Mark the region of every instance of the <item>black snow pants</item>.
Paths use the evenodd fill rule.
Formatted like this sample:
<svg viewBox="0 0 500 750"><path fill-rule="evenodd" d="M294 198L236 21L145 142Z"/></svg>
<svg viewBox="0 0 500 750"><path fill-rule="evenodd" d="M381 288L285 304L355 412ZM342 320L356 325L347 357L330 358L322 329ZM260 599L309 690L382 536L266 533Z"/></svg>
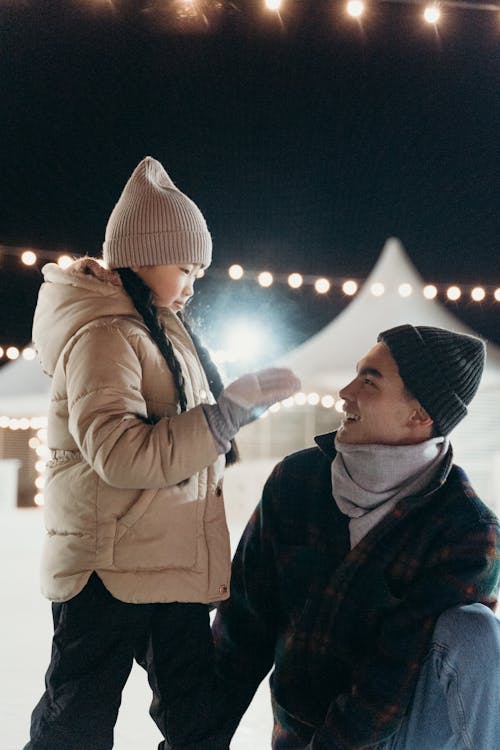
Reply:
<svg viewBox="0 0 500 750"><path fill-rule="evenodd" d="M213 673L213 649L207 605L194 603L130 604L114 599L94 572L83 590L68 602L52 604L54 627L51 661L45 678L46 690L32 714L30 740L23 750L110 750L113 746L113 734L121 699L121 694L135 660L146 670L153 695L150 713L166 740L159 744L159 750L226 750L228 741L217 742L214 732L216 700ZM202 739L211 733L210 742Z"/></svg>

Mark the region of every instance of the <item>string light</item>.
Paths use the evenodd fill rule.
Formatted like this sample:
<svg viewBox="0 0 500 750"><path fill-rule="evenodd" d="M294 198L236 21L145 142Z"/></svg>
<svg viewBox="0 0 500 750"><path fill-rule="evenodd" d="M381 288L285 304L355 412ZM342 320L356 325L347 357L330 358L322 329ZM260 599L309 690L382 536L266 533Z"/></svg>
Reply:
<svg viewBox="0 0 500 750"><path fill-rule="evenodd" d="M19 356L19 350L17 347L13 346L9 346L6 350L6 355L8 359L12 360L16 360Z"/></svg>
<svg viewBox="0 0 500 750"><path fill-rule="evenodd" d="M365 8L364 3L360 0L350 0L347 4L346 10L349 15L354 18L359 18L364 12Z"/></svg>
<svg viewBox="0 0 500 750"><path fill-rule="evenodd" d="M264 0L265 7L269 10L271 11L278 12L281 8L282 4L282 0Z"/></svg>
<svg viewBox="0 0 500 750"><path fill-rule="evenodd" d="M441 13L439 7L435 4L425 7L423 15L425 22L429 24L437 24L440 19Z"/></svg>
<svg viewBox="0 0 500 750"><path fill-rule="evenodd" d="M385 290L384 284L380 282L376 282L371 285L371 286L370 290L373 295L373 296L378 297L382 296L384 294Z"/></svg>
<svg viewBox="0 0 500 750"><path fill-rule="evenodd" d="M454 301L458 300L461 296L462 293L460 288L456 286L450 286L447 291L447 295L448 299Z"/></svg>
<svg viewBox="0 0 500 750"><path fill-rule="evenodd" d="M327 278L319 278L314 282L314 286L317 293L322 294L327 293L330 289L331 285Z"/></svg>
<svg viewBox="0 0 500 750"><path fill-rule="evenodd" d="M353 280L348 280L344 282L342 286L342 290L347 296L351 296L355 295L358 289L358 284Z"/></svg>
<svg viewBox="0 0 500 750"><path fill-rule="evenodd" d="M328 394L324 395L321 399L321 405L325 408L331 408L335 405L335 400L333 396Z"/></svg>
<svg viewBox="0 0 500 750"><path fill-rule="evenodd" d="M296 289L300 288L302 286L303 282L303 277L301 274L297 273L293 273L288 276L288 283L291 288Z"/></svg>
<svg viewBox="0 0 500 750"><path fill-rule="evenodd" d="M423 293L424 297L430 300L435 298L437 295L438 291L435 285L429 284L431 285L426 285L423 290Z"/></svg>
<svg viewBox="0 0 500 750"><path fill-rule="evenodd" d="M412 286L408 283L403 283L399 285L398 290L399 295L404 298L410 297L413 291L413 290Z"/></svg>
<svg viewBox="0 0 500 750"><path fill-rule="evenodd" d="M494 296L495 300L500 302L500 288L497 288L494 293Z"/></svg>
<svg viewBox="0 0 500 750"><path fill-rule="evenodd" d="M274 280L273 276L270 272L266 271L264 271L258 274L258 282L261 286L266 288L271 286L272 285Z"/></svg>
<svg viewBox="0 0 500 750"><path fill-rule="evenodd" d="M21 256L21 259L24 264L28 266L31 266L35 264L37 260L37 255L32 251L24 251Z"/></svg>
<svg viewBox="0 0 500 750"><path fill-rule="evenodd" d="M228 273L231 279L236 280L238 280L242 278L244 274L244 270L241 265L237 264L232 264L228 270Z"/></svg>
<svg viewBox="0 0 500 750"><path fill-rule="evenodd" d="M475 301L483 301L485 298L486 294L484 288L480 287L475 287L471 292L471 298Z"/></svg>
<svg viewBox="0 0 500 750"><path fill-rule="evenodd" d="M64 269L69 267L73 262L72 258L67 255L63 255L58 258L57 262L60 267Z"/></svg>

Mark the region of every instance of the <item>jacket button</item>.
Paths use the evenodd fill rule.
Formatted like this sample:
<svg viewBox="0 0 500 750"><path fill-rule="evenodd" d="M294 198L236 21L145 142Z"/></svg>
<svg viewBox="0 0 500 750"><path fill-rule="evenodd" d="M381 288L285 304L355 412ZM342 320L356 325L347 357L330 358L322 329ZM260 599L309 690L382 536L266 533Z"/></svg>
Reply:
<svg viewBox="0 0 500 750"><path fill-rule="evenodd" d="M216 496L219 497L222 495L222 490L221 486L217 486L215 492Z"/></svg>
<svg viewBox="0 0 500 750"><path fill-rule="evenodd" d="M219 588L219 593L222 594L226 594L228 590L228 589L227 585L220 585Z"/></svg>

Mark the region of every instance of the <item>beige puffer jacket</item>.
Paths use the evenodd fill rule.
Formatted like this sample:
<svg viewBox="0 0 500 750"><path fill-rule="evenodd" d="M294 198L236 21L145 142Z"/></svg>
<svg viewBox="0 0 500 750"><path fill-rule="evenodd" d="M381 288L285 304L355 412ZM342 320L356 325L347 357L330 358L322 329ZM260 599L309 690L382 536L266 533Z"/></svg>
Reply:
<svg viewBox="0 0 500 750"><path fill-rule="evenodd" d="M172 374L123 287L117 273L103 270L93 259L85 259L64 270L54 264L46 264L34 320L33 337L43 369L53 378L48 425L48 442L53 456L47 465L45 519L47 533L42 562L42 592L53 601L65 601L79 593L94 569L115 598L128 602L210 602L227 598L229 593L230 549L222 495L223 456L219 456L200 404L212 396L191 339L178 317L166 309L161 311L162 323L173 345L185 378L188 411L180 415Z"/></svg>

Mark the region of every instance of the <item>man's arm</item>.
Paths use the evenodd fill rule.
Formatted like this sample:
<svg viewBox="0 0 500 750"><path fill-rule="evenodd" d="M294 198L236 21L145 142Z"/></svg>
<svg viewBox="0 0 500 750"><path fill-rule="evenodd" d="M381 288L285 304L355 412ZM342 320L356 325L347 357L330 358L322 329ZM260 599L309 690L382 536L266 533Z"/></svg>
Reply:
<svg viewBox="0 0 500 750"><path fill-rule="evenodd" d="M354 672L350 693L339 696L330 706L323 725L314 735L306 750L357 750L375 745L387 738L398 729L409 702L438 617L443 611L454 606L481 602L493 608L496 602L500 576L500 535L498 525L493 522L478 524L475 528L464 530L441 546L427 564L409 594L388 612L370 658Z"/></svg>

